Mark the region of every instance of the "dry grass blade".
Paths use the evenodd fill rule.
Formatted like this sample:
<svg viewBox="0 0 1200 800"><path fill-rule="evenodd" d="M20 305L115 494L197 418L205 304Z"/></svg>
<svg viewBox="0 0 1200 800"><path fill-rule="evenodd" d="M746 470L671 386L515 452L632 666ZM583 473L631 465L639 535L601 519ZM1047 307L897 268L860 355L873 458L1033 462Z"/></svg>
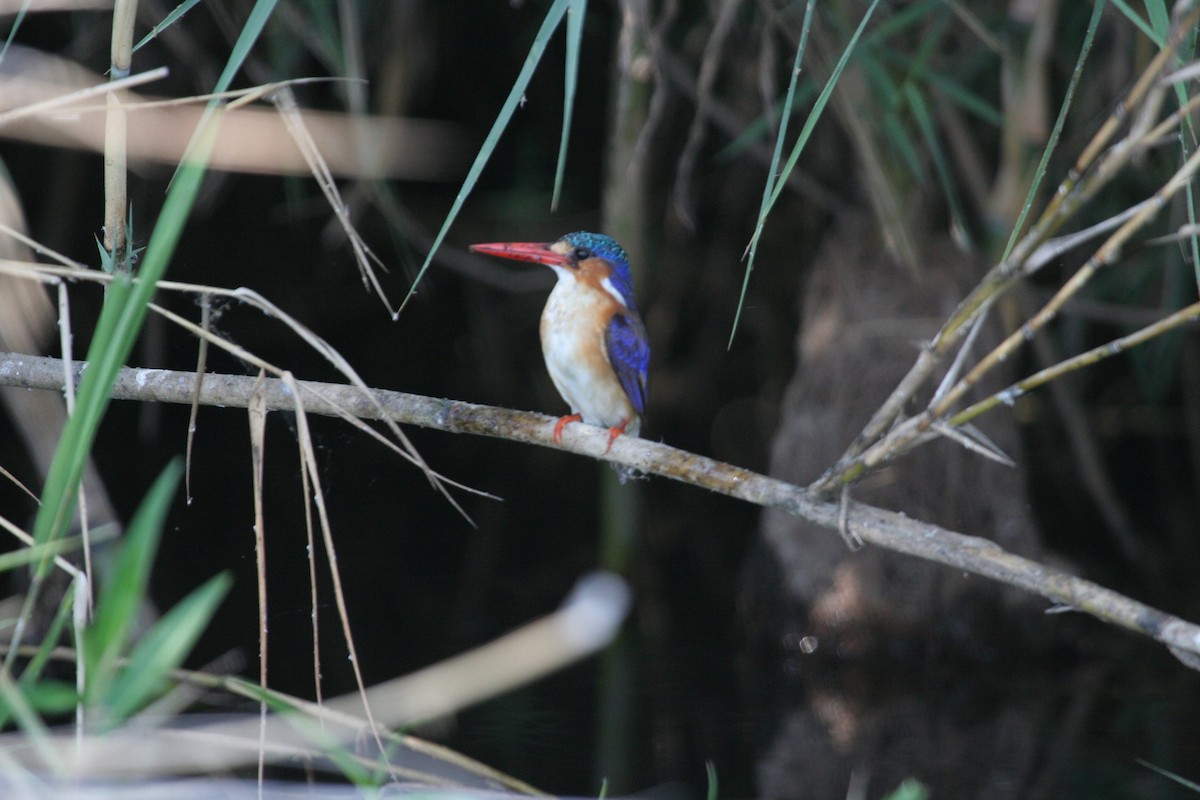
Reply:
<svg viewBox="0 0 1200 800"><path fill-rule="evenodd" d="M207 324L207 318L198 326L158 306L152 306L157 312L198 336L203 343L213 342L248 362L256 364L264 375L269 371L292 385L295 393L298 434L305 490L306 517L309 521L309 552L314 555L309 497L315 503L333 583L336 604L353 669L363 700L366 705L366 688L351 630L342 581L313 447L303 407L303 396L289 373L269 365L248 352L214 335ZM259 571L261 679L266 684L267 644L265 618L265 553L263 548L262 483L262 417L266 413L260 385L254 396L257 410L252 410L251 444L254 455L256 557ZM248 290L234 290L224 294L250 303L269 314L285 321L310 345L365 390L365 385L339 353L264 298ZM356 425L395 448L411 461L424 469L432 482L449 496L439 477L425 465L393 420L385 421L394 433L394 440L386 439L347 413ZM310 560L314 633L314 674L318 682L317 695L319 699L320 657L315 626L318 606L316 595L315 564ZM191 386L193 401L205 390L203 376L196 375ZM18 262L6 262L2 267L16 275L29 270L29 266L17 267ZM377 729L370 705L364 706L373 731ZM209 286L198 292L206 299L215 293ZM87 271L82 277L97 279L97 272ZM379 752L386 752L376 733ZM66 267L67 271L79 275L77 269ZM181 287L186 291L197 287Z"/></svg>
<svg viewBox="0 0 1200 800"><path fill-rule="evenodd" d="M1016 467L1016 462L992 443L982 432L970 426L962 427L956 427L940 421L931 425L931 430L957 443L968 450L988 459L1009 467Z"/></svg>
<svg viewBox="0 0 1200 800"><path fill-rule="evenodd" d="M268 655L269 649L265 538L265 521L263 495L264 485L266 407L264 393L266 373L261 369L248 408L253 492L256 577L258 597L259 677L260 687L265 691L268 687ZM266 737L267 705L264 700L260 705L260 746L258 766L258 778L260 785L264 778Z"/></svg>
<svg viewBox="0 0 1200 800"><path fill-rule="evenodd" d="M21 490L36 503L40 503L38 496L32 491L21 481L7 469L0 465L0 476L2 476Z"/></svg>
<svg viewBox="0 0 1200 800"><path fill-rule="evenodd" d="M305 469L300 469L305 525L306 546L310 595L311 621L311 637L314 695L317 705L322 706L324 700L322 682L320 634L318 580L316 563L315 528L313 516L313 504L310 499L313 495L309 472ZM304 463L304 445L297 436L297 455L299 462Z"/></svg>
<svg viewBox="0 0 1200 800"><path fill-rule="evenodd" d="M247 288L225 289L204 285L159 281L159 289L234 299L245 303L282 322L362 391L367 402L377 402L369 388L345 358L322 338L261 295ZM54 282L64 278L105 284L113 280L110 275L86 268L76 262L39 245L13 229L0 223L0 231L29 242L40 252L55 258L68 266L54 267L35 263L0 259L0 273L31 280ZM357 427L388 446L423 471L431 482L465 518L469 519L462 507L448 491L447 486L474 491L445 478L427 465L396 423L381 413L377 418L382 420L392 435L391 441L361 423L350 413L345 418ZM283 375L284 370L261 359L248 350L225 340L200 326L158 305L151 304L151 308L157 313L200 338L217 345L231 354L277 377Z"/></svg>
<svg viewBox="0 0 1200 800"><path fill-rule="evenodd" d="M335 602L354 677L359 690L363 709L385 765L388 761L374 713L367 697L367 689L362 673L360 661L351 629L349 614L345 599L344 587L338 562L323 490L319 477L319 470L305 411L303 396L291 372L285 371L281 378L284 384L289 387L296 399L297 438L301 453L301 469L307 473L312 487L312 502L316 508L328 565L332 581ZM317 610L315 605L312 610L315 617ZM315 555L310 549L310 559ZM319 664L317 674L319 682Z"/></svg>
<svg viewBox="0 0 1200 800"><path fill-rule="evenodd" d="M351 219L349 210L341 196L327 162L311 136L289 87L283 87L273 94L276 105L289 133L300 150L315 180L351 245L364 285L372 288L393 318L398 315L398 309L392 306L375 273L374 266L386 269L381 261L358 233ZM378 154L364 146L357 151L364 162L368 164L377 160Z"/></svg>
<svg viewBox="0 0 1200 800"><path fill-rule="evenodd" d="M422 470L434 485L469 522L469 517L448 491L447 486L486 495L447 478L429 467L419 455L395 422L383 416L379 417L393 434L394 440L388 439L357 420L353 414L347 413L344 419L382 443ZM363 397L369 402L375 402L372 392L350 366L334 349L306 328L256 293L246 289L229 290L225 295L244 300L271 316L275 316L298 332L307 342L324 355L363 392ZM153 310L183 328L199 336L207 335L210 341L234 355L281 378L285 370L262 360L247 350L202 330L189 321L158 305L152 305ZM160 288L176 288L186 291L204 290L217 294L223 293L211 288L161 282Z"/></svg>
<svg viewBox="0 0 1200 800"><path fill-rule="evenodd" d="M0 516L0 527L7 531L19 541L27 547L31 547L35 546L35 541L31 535L21 528L2 516ZM54 563L74 579L81 574L78 568L65 559L60 556L55 556Z"/></svg>
<svg viewBox="0 0 1200 800"><path fill-rule="evenodd" d="M342 409L338 415L358 429L422 470L465 519L470 520L461 507L447 492L447 487L454 488L487 497L492 496L453 480L433 470L415 455L403 434L399 444L364 423L346 407L340 406L335 401L334 406ZM161 307L152 305L152 309L177 325L199 336L207 336L211 342L235 356L276 376L282 376L285 371L261 359L242 348L203 330L189 321ZM362 383L361 388L366 394L359 395L372 405L379 402ZM392 430L400 431L396 423L383 415L372 417L380 419ZM192 291L200 287L171 286L162 281L159 288L181 288ZM0 262L0 272L4 268ZM330 398L321 398L328 402ZM345 402L345 398L340 398L341 402Z"/></svg>

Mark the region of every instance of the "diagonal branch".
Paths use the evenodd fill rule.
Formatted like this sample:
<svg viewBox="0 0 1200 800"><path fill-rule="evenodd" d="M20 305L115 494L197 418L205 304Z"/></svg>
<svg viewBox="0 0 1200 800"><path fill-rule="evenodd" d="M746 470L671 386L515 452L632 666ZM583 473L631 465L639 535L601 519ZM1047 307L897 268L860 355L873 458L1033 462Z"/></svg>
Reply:
<svg viewBox="0 0 1200 800"><path fill-rule="evenodd" d="M961 534L862 503L837 504L809 498L802 487L659 443L627 436L616 439L608 450L608 431L581 424L565 428L561 446L553 441L554 418L545 415L392 391L376 390L374 403L353 385L267 379L260 390L267 410L295 410L297 392L307 414L341 415L348 411L364 419L380 419L381 411L392 421L455 433L489 436L564 450L618 463L766 507L776 508L832 530L842 529L867 543L974 573L1039 595L1059 605L1068 606L1163 643L1187 665L1200 670L1200 627L1106 588L1011 553L987 539ZM193 372L123 368L113 388L114 399L191 404L197 383ZM64 378L61 360L0 352L0 385L62 391ZM200 404L245 408L255 393L256 376L206 374L199 397Z"/></svg>

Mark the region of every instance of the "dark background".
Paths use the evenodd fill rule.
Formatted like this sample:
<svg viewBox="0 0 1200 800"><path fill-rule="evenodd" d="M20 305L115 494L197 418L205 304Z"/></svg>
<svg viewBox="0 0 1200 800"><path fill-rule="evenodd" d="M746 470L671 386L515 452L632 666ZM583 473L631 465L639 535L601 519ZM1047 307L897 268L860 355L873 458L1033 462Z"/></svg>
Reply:
<svg viewBox="0 0 1200 800"><path fill-rule="evenodd" d="M465 254L472 241L551 240L571 230L600 230L612 124L618 5L596 1L588 6L564 197L558 212L548 210L562 109L562 32L557 33L516 116L413 301L396 322L362 285L350 254L311 180L211 174L167 276L171 280L256 289L336 347L370 386L558 414L565 412L542 366L536 323L553 274ZM711 760L724 797L757 794L755 764L772 742L785 710L804 701L794 640L773 634L793 612L785 599L763 605L761 579L758 509L663 479L624 486L639 514L629 573L637 604L617 651L419 731L550 792L593 795L606 775L615 793L679 784L698 797ZM727 346L766 171L761 160L712 127L691 179L692 227L683 222L672 199L679 155L696 109L692 96L718 4L681 3L665 26L665 42L685 77L661 82L665 100L646 160L647 247L633 267L652 347L650 404L643 436L761 471L769 469L771 443L794 371L805 276L834 218L870 207L847 131L831 109L800 164L811 190L786 194L769 221L733 347ZM567 454L488 439L406 430L434 469L504 500L458 494L474 528L398 457L338 421L311 419L361 666L370 685L480 644L557 607L579 577L601 565L600 507L607 466ZM1020 410L1029 495L1012 498L1036 512L1043 541L1075 571L1186 618L1198 618L1196 517L1195 334L1188 331L1140 360L1124 356L1073 379L1121 502L1131 515L1147 562L1133 566L1107 536L1048 398ZM547 4L405 2L359 5L371 111L448 121L473 145L483 140L524 59ZM176 503L155 572L153 594L164 609L220 569L234 572L235 587L190 663L257 672L253 516L246 415L208 407L200 411L189 503ZM1116 644L1052 657L1103 661L1085 736L1059 786L1169 797L1170 786L1132 761L1141 757L1195 779L1197 682L1162 649L1086 619L1072 635ZM266 508L272 686L305 697L312 693L308 579L294 419L275 412L268 423ZM39 242L92 264L103 211L99 156L4 141L0 148ZM184 451L188 409L117 402L109 411L94 454L121 516L127 519L166 462ZM763 41L775 43L774 98L782 97L803 9L789 4L743 3L735 14L713 87L719 111L745 132L759 119ZM398 229L365 194L356 194L357 228L390 268L381 281L393 303L404 296L465 175L465 162L446 165L444 182L390 182L408 224ZM210 89L245 5L200 9L135 58L135 67L170 63L173 76L155 93L185 95ZM923 42L933 42L932 60L991 103L999 103L999 60L980 50L953 13L930 7L926 22L882 44L897 77ZM1096 66L1048 174L1052 185L1145 60L1145 43L1110 9L1100 32L1109 66ZM340 379L281 325L248 308L219 304L215 327L222 335L306 380ZM303 32L309 5L285 3L246 72L245 82L334 73ZM17 42L68 56L101 73L108 62L104 15L40 15L27 21ZM152 316L132 362L143 366L194 369L196 341ZM354 690L327 581L321 621L325 696ZM1055 112L1091 6L1061 10L1049 69ZM1096 300L1136 303L1171 295L1133 254L1118 278L1099 283ZM129 188L142 244L171 174L166 167L138 164ZM618 701L621 670L630 679L620 760L600 759L597 704ZM1072 353L1130 329L1073 316L1052 332ZM1007 231L962 184L976 252L988 253ZM844 42L865 8L843 2L817 12L822 44ZM928 230L945 231L949 218L925 155L926 181L911 188ZM1019 48L1029 32L998 2L974 9L993 33ZM1116 186L1097 219L1154 189L1157 163ZM82 287L72 295L77 354L83 350L100 295ZM6 421L0 419L0 463L36 486ZM301 105L338 109L346 102L336 84L299 88ZM0 513L17 520L33 512L19 491L0 483ZM972 120L976 146L996 169L1000 133ZM250 367L213 349L210 370L252 375ZM162 295L170 309L194 319L199 309L187 295ZM882 6L873 27L894 21L912 5ZM1071 264L1041 275L1034 293L1057 284ZM1196 295L1187 267L1179 293ZM204 58L184 62L182 41Z"/></svg>

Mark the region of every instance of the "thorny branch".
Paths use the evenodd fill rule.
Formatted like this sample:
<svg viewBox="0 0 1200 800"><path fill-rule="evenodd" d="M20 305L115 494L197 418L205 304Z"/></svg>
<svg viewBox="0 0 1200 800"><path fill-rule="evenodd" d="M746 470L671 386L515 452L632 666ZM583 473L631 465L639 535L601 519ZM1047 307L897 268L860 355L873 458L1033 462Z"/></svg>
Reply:
<svg viewBox="0 0 1200 800"><path fill-rule="evenodd" d="M1071 607L1163 643L1187 665L1200 670L1200 627L1106 588L1011 553L987 539L957 533L886 510L851 501L845 507L810 496L805 488L656 442L630 437L618 437L606 453L607 431L582 424L566 427L560 444L553 443L554 418L545 415L392 391L374 390L372 399L351 385L269 379L258 389L268 410L293 410L298 391L307 414L342 415L347 411L364 419L381 419L456 433L486 436L550 447L617 463L770 508L777 508L831 530L844 529L864 542L970 572L1043 596L1057 605ZM193 403L197 378L194 372L125 368L119 374L113 390L113 398L151 402ZM57 359L0 352L0 385L60 391L64 388L63 364ZM200 404L245 408L255 395L256 377L209 373L204 376L199 394ZM75 376L87 365L79 364Z"/></svg>

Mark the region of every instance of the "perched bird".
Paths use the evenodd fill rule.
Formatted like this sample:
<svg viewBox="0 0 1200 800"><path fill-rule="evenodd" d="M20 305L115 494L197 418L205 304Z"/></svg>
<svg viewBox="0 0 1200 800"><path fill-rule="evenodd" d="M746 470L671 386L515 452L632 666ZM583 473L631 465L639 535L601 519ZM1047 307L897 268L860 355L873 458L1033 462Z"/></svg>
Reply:
<svg viewBox="0 0 1200 800"><path fill-rule="evenodd" d="M550 266L559 277L541 316L540 334L545 362L552 381L573 412L559 419L554 429L554 439L560 443L563 427L574 420L610 429L609 447L619 434L638 435L646 404L649 351L646 330L635 306L628 256L619 243L606 235L575 231L551 243L496 243L471 245L471 251ZM627 472L618 469L623 480Z"/></svg>

